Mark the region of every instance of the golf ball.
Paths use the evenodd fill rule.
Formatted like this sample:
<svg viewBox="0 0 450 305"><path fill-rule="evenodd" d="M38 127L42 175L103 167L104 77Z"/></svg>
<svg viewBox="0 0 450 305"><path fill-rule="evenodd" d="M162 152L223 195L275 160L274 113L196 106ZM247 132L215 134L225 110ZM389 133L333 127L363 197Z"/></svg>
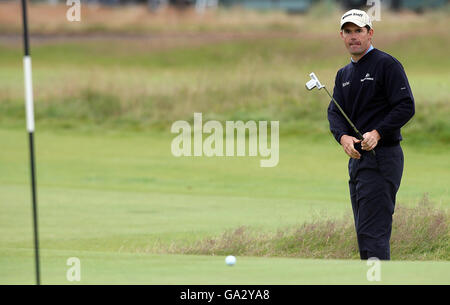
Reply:
<svg viewBox="0 0 450 305"><path fill-rule="evenodd" d="M225 260L226 264L230 266L233 266L236 262L236 258L234 256L230 255L231 256L227 256Z"/></svg>

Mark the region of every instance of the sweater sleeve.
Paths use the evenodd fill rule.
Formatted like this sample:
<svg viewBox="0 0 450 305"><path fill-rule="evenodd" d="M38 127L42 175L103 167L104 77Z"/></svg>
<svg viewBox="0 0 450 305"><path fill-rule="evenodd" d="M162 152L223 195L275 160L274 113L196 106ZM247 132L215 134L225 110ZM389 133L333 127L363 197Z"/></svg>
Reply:
<svg viewBox="0 0 450 305"><path fill-rule="evenodd" d="M328 109L328 118L330 129L336 140L339 144L342 136L350 134L349 126L344 117L331 99ZM340 83L340 71L338 71L335 80L335 84L333 92L333 97L339 104L343 109L343 97L341 88Z"/></svg>
<svg viewBox="0 0 450 305"><path fill-rule="evenodd" d="M405 125L413 116L415 112L414 98L406 75L404 70L400 63L394 62L387 67L385 71L384 84L386 91L388 102L391 107L390 112L385 117L375 128L382 138Z"/></svg>

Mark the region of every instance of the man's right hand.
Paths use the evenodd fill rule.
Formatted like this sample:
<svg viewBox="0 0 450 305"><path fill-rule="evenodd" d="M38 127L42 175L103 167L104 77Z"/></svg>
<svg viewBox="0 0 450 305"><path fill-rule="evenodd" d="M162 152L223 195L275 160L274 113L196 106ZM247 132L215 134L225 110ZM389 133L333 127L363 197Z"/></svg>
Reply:
<svg viewBox="0 0 450 305"><path fill-rule="evenodd" d="M349 157L356 159L360 159L361 155L354 147L354 144L362 141L354 137L346 135L343 135L340 140L340 142L344 150Z"/></svg>

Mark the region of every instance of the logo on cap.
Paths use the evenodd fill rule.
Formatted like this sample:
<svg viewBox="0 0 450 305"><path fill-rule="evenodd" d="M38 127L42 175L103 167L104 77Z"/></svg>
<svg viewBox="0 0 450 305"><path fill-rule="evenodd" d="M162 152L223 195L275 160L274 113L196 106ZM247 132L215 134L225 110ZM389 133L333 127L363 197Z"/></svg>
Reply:
<svg viewBox="0 0 450 305"><path fill-rule="evenodd" d="M346 19L344 18L354 15L352 16L356 16L363 17L363 14L359 13L355 13L351 14L348 14L342 17L342 19Z"/></svg>
<svg viewBox="0 0 450 305"><path fill-rule="evenodd" d="M372 29L372 25L371 20L367 13L361 10L356 10L354 9L347 12L342 16L341 21L341 29L343 28L342 27L345 23L350 22L355 24L360 27L368 26Z"/></svg>

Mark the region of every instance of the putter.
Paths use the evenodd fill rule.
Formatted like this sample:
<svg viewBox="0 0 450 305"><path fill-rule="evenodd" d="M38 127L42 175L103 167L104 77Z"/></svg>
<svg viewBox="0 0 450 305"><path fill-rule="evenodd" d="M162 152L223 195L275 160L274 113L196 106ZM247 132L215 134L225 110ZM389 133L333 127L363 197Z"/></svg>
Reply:
<svg viewBox="0 0 450 305"><path fill-rule="evenodd" d="M352 122L348 117L340 106L329 92L325 86L321 84L314 72L310 73L310 78L311 78L305 85L307 89L309 91L316 87L317 87L318 90L324 88L325 90L339 110L344 117L351 126L359 139L362 140L364 139L362 135ZM376 154L374 150L371 150L372 155L375 156Z"/></svg>

